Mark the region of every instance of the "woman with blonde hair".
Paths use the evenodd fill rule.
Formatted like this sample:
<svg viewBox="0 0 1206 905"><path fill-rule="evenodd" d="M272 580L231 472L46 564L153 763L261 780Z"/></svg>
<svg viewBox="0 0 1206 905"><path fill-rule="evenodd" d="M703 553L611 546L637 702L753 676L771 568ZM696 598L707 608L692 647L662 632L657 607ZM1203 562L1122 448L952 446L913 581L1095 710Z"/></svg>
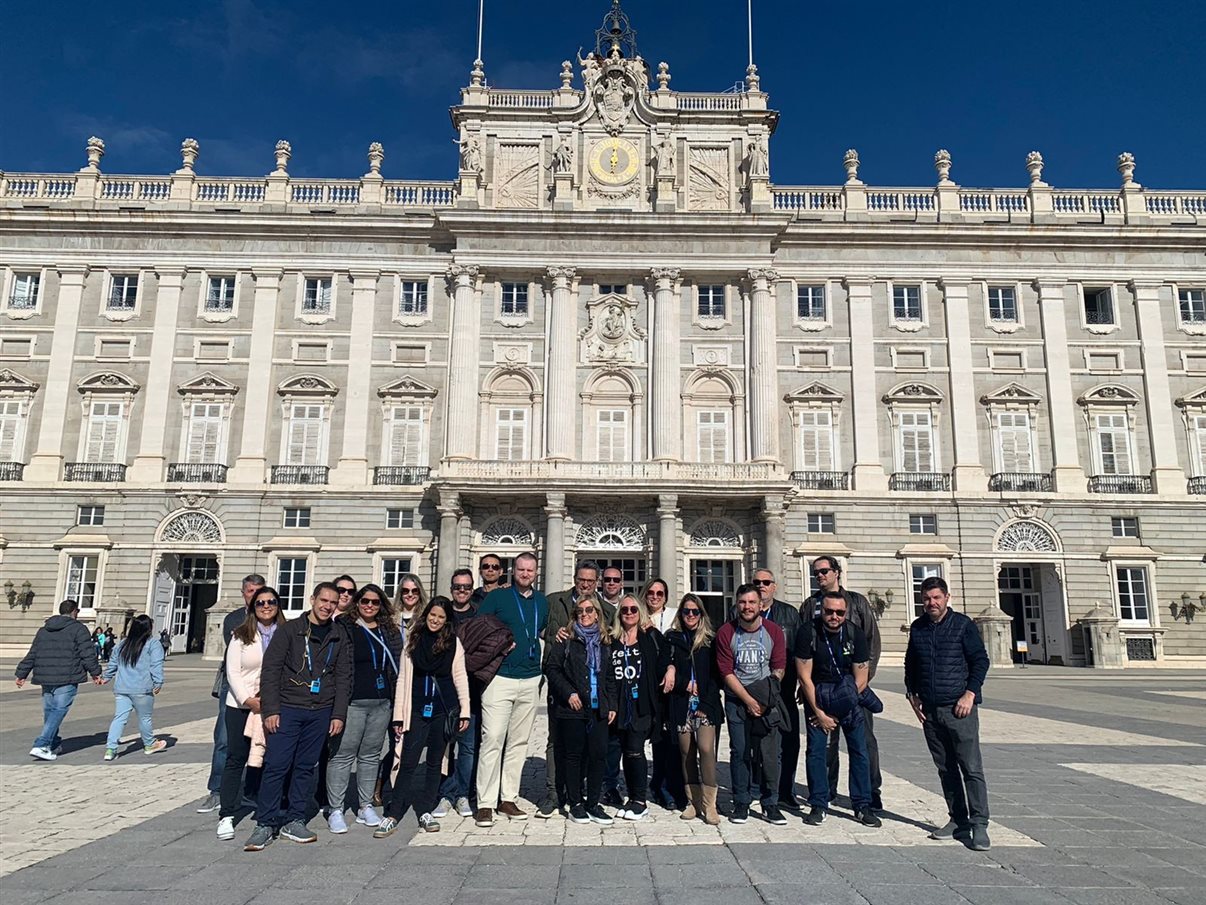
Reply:
<svg viewBox="0 0 1206 905"><path fill-rule="evenodd" d="M393 608L398 618L398 623L404 635L413 617L423 612L428 601L421 581L418 576L412 573L405 573L399 578Z"/></svg>
<svg viewBox="0 0 1206 905"><path fill-rule="evenodd" d="M635 821L643 819L648 813L648 760L645 754L645 743L652 740L656 743L661 734L662 702L661 685L665 668L662 655L664 642L660 633L652 624L643 602L631 594L621 596L611 628L611 666L617 687L618 705L613 729L621 745L623 770L629 798L616 815L622 818Z"/></svg>
<svg viewBox="0 0 1206 905"><path fill-rule="evenodd" d="M668 725L676 731L689 803L680 816L687 821L701 816L711 826L721 822L716 806L717 792L717 740L724 713L720 695L721 681L715 663L713 646L715 634L700 598L688 592L680 601L673 629L666 635L671 657L662 686L668 697Z"/></svg>

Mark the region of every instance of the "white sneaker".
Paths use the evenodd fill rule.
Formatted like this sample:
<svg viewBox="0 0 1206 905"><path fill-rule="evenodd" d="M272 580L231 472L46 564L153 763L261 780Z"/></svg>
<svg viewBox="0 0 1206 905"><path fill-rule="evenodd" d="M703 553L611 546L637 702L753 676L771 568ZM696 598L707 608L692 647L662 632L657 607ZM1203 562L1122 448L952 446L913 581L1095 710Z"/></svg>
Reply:
<svg viewBox="0 0 1206 905"><path fill-rule="evenodd" d="M232 817L222 817L217 828L216 835L219 840L227 841L233 839L235 834L234 822Z"/></svg>
<svg viewBox="0 0 1206 905"><path fill-rule="evenodd" d="M56 760L58 755L46 747L34 747L30 750L29 755L35 758L50 761Z"/></svg>
<svg viewBox="0 0 1206 905"><path fill-rule="evenodd" d="M328 817L327 821L329 829L332 834L343 834L348 832L348 828L342 812L333 810Z"/></svg>
<svg viewBox="0 0 1206 905"><path fill-rule="evenodd" d="M470 818L474 816L474 811L467 797L461 797L456 800L455 808L458 814L463 817Z"/></svg>
<svg viewBox="0 0 1206 905"><path fill-rule="evenodd" d="M370 805L366 805L358 811L356 819L357 823L370 827L376 827L380 825L381 819L374 808Z"/></svg>
<svg viewBox="0 0 1206 905"><path fill-rule="evenodd" d="M447 800L441 798L435 807L430 813L430 817L438 819L446 817L448 812L448 804Z"/></svg>

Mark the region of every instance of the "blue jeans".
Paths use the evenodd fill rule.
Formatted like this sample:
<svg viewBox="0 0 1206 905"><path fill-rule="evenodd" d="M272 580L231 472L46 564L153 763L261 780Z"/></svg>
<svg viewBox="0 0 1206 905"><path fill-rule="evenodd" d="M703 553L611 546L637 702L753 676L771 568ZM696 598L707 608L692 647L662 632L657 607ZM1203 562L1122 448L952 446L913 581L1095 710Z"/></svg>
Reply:
<svg viewBox="0 0 1206 905"><path fill-rule="evenodd" d="M58 731L77 694L78 686L73 684L54 686L43 686L42 693L44 716L44 723L41 733L34 742L34 747L54 749L62 742Z"/></svg>
<svg viewBox="0 0 1206 905"><path fill-rule="evenodd" d="M212 794L220 793L228 745L225 715L228 686L223 673L223 679L220 684L217 708L217 717L213 731L213 749L211 761L211 768L206 789Z"/></svg>
<svg viewBox="0 0 1206 905"><path fill-rule="evenodd" d="M848 754L849 780L849 793L854 811L863 811L871 806L870 768L865 736L865 730L860 710L856 708L856 718L851 728L839 723L840 729L833 730L845 735ZM806 771L809 790L809 807L827 808L830 798L827 761L829 735L808 721L807 728Z"/></svg>
<svg viewBox="0 0 1206 905"><path fill-rule="evenodd" d="M330 727L332 708L328 707L315 710L282 706L277 732L268 735L256 812L257 824L278 828L296 820L304 821L316 788L318 762ZM282 811L280 806L286 777L289 777L288 811Z"/></svg>
<svg viewBox="0 0 1206 905"><path fill-rule="evenodd" d="M116 712L109 729L106 748L116 748L132 710L138 714L140 734L144 747L152 744L155 740L152 727L152 717L154 697L152 694L129 694L115 693Z"/></svg>
<svg viewBox="0 0 1206 905"><path fill-rule="evenodd" d="M725 709L730 749L730 773L734 804L748 807L752 800L755 784L763 809L777 805L780 773L780 742L778 730L773 730L764 736L756 737L752 735L749 711L739 699L726 699Z"/></svg>
<svg viewBox="0 0 1206 905"><path fill-rule="evenodd" d="M439 795L454 804L459 797L473 798L475 792L472 774L476 759L477 743L478 715L471 712L468 728L455 739L456 752L451 771L440 786Z"/></svg>

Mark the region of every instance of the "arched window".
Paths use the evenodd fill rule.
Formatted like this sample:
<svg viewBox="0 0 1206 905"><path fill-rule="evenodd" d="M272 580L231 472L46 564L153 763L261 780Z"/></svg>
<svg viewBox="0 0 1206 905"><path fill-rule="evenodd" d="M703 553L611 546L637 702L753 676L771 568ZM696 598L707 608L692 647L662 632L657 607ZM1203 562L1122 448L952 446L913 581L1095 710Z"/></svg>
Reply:
<svg viewBox="0 0 1206 905"><path fill-rule="evenodd" d="M482 395L481 421L485 426L481 456L484 460L521 461L536 458L540 449L541 399L538 380L527 368L500 368L487 377Z"/></svg>
<svg viewBox="0 0 1206 905"><path fill-rule="evenodd" d="M741 461L745 459L744 412L744 399L735 378L726 371L720 370L698 371L689 378L683 392L684 408L684 450L692 461L717 464Z"/></svg>
<svg viewBox="0 0 1206 905"><path fill-rule="evenodd" d="M636 380L626 371L603 371L592 376L582 394L583 408L582 434L585 460L605 462L631 462L639 458L638 452L641 448L640 428L643 423L643 397Z"/></svg>
<svg viewBox="0 0 1206 905"><path fill-rule="evenodd" d="M1055 536L1047 527L1036 521L1030 520L1019 520L1007 525L999 532L996 543L996 550L1004 552L1058 552L1059 548Z"/></svg>
<svg viewBox="0 0 1206 905"><path fill-rule="evenodd" d="M186 510L173 515L165 522L160 530L158 539L160 543L171 544L201 544L210 545L223 543L223 534L221 526L212 514L197 510Z"/></svg>

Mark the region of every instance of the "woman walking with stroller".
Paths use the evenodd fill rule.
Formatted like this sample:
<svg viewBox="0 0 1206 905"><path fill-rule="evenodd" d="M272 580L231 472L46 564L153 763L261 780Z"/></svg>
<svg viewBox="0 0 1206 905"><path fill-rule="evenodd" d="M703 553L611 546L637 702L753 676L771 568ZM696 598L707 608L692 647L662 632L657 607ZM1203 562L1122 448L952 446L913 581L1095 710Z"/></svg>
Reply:
<svg viewBox="0 0 1206 905"><path fill-rule="evenodd" d="M102 675L105 684L113 680L115 699L115 716L109 728L104 761L115 760L119 740L132 711L137 713L144 753L151 754L164 750L168 742L154 737L152 727L153 697L159 693L164 683L164 654L162 646L152 640L153 622L146 614L138 616L131 622L128 635L118 643Z"/></svg>

